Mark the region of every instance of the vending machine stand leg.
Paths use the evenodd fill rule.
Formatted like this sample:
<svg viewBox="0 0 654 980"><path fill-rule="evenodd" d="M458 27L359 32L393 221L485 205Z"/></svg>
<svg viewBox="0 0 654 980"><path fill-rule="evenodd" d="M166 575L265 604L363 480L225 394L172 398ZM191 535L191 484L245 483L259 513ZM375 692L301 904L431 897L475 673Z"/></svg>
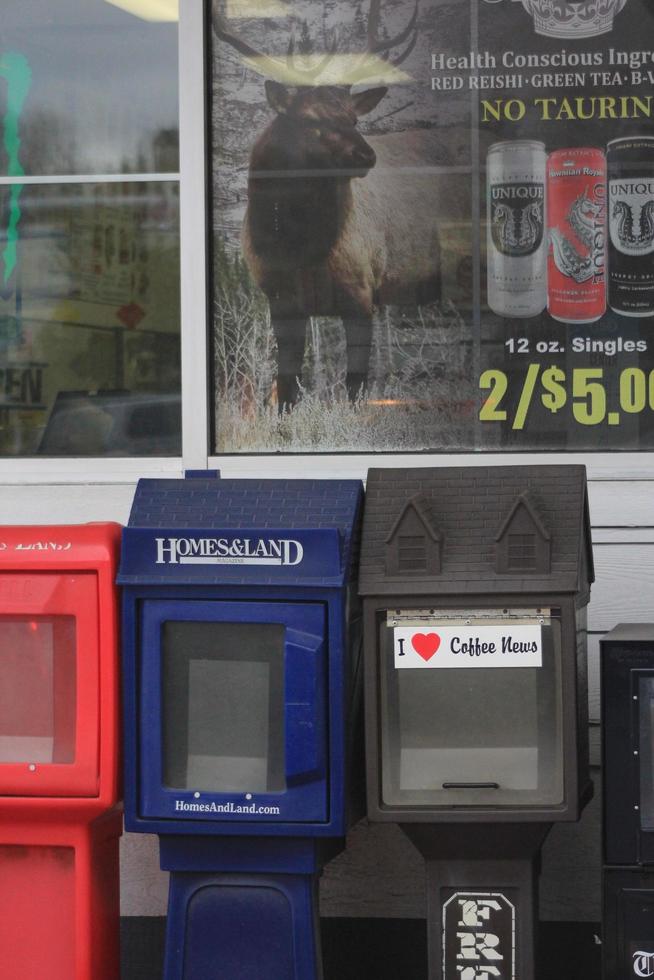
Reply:
<svg viewBox="0 0 654 980"><path fill-rule="evenodd" d="M164 972L164 980L186 980L208 976L228 980L322 980L318 911L318 881L324 863L342 847L342 842L327 852L313 840L241 839L205 840L163 837L160 841L161 867L171 872Z"/></svg>
<svg viewBox="0 0 654 980"><path fill-rule="evenodd" d="M535 957L535 939L538 916L538 881L541 847L551 824L460 824L453 825L401 825L404 831L425 858L427 871L429 980L490 980L507 977L519 980L534 980L536 974Z"/></svg>
<svg viewBox="0 0 654 980"><path fill-rule="evenodd" d="M115 810L91 822L34 821L30 823L0 820L0 977L39 980L116 980L120 972L119 941L119 889L118 848L122 827L122 811Z"/></svg>

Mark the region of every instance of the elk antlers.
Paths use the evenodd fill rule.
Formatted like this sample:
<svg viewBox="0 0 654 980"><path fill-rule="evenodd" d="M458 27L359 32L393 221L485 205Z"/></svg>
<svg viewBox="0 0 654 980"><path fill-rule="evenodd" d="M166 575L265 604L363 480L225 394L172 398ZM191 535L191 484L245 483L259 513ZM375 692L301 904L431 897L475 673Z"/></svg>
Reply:
<svg viewBox="0 0 654 980"><path fill-rule="evenodd" d="M374 77L379 81L388 80L388 66L394 69L403 63L415 47L418 35L417 27L419 0L415 0L413 13L406 27L393 37L379 38L381 15L381 0L370 0L367 28L367 43L365 51L359 54L339 53L336 36L329 44L326 53L307 67L297 64L295 36L290 38L285 59L268 55L255 48L232 31L220 9L221 0L212 0L212 16L213 28L217 38L227 43L247 59L255 70L271 79L295 86L306 86L322 84L354 85ZM393 57L392 50L406 43L404 49Z"/></svg>
<svg viewBox="0 0 654 980"><path fill-rule="evenodd" d="M417 21L419 9L419 0L416 0L412 16L406 28L393 38L379 40L378 35L381 16L381 0L371 0L368 21L368 47L362 58L381 54L383 60L388 61L395 66L402 64L413 50L417 41ZM404 43L409 38L408 46L394 59L390 58L391 49Z"/></svg>

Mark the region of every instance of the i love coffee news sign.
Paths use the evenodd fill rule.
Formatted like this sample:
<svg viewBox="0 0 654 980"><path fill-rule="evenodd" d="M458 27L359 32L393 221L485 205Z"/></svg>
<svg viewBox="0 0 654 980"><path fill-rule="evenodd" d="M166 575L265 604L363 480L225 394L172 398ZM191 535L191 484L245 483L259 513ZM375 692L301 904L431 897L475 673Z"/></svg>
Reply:
<svg viewBox="0 0 654 980"><path fill-rule="evenodd" d="M508 622L500 626L450 625L426 625L419 627L395 627L393 632L394 662L396 668L424 669L439 668L542 667L542 634L540 625L528 624L515 624Z"/></svg>

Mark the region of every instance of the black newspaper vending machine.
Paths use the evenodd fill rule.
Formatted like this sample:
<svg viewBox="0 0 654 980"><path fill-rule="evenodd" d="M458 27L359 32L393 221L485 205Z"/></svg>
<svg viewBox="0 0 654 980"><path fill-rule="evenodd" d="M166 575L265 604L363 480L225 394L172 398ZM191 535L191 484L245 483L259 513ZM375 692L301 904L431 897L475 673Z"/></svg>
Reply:
<svg viewBox="0 0 654 980"><path fill-rule="evenodd" d="M654 977L654 624L620 624L601 641L601 662L604 790L603 795L604 832L603 919L603 975L606 980L625 980L629 978Z"/></svg>
<svg viewBox="0 0 654 980"><path fill-rule="evenodd" d="M592 793L588 762L586 672L586 612L593 572L585 467L537 465L376 470L369 471L360 568L360 590L364 604L364 636L368 813L370 820L397 822L428 861L429 980L533 980L539 848L554 821L576 821Z"/></svg>

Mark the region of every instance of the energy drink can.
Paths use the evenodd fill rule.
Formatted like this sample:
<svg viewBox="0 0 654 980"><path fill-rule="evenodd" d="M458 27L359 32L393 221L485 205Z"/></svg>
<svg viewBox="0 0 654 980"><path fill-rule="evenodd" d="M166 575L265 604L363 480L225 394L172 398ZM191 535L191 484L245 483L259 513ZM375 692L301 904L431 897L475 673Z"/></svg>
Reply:
<svg viewBox="0 0 654 980"><path fill-rule="evenodd" d="M654 137L641 136L620 138L609 142L607 150L609 230L609 261L608 294L611 309L625 316L638 317L650 317L654 315Z"/></svg>
<svg viewBox="0 0 654 980"><path fill-rule="evenodd" d="M531 317L540 314L546 306L546 244L544 232L545 210L545 179L546 159L545 146L542 142L527 140L514 140L491 145L487 157L487 292L488 304L492 311L503 317Z"/></svg>
<svg viewBox="0 0 654 980"><path fill-rule="evenodd" d="M606 311L606 159L603 151L595 148L579 147L557 150L549 155L547 163L547 221L549 244L547 271L547 288L548 310L552 317L562 322L589 323L598 320Z"/></svg>

